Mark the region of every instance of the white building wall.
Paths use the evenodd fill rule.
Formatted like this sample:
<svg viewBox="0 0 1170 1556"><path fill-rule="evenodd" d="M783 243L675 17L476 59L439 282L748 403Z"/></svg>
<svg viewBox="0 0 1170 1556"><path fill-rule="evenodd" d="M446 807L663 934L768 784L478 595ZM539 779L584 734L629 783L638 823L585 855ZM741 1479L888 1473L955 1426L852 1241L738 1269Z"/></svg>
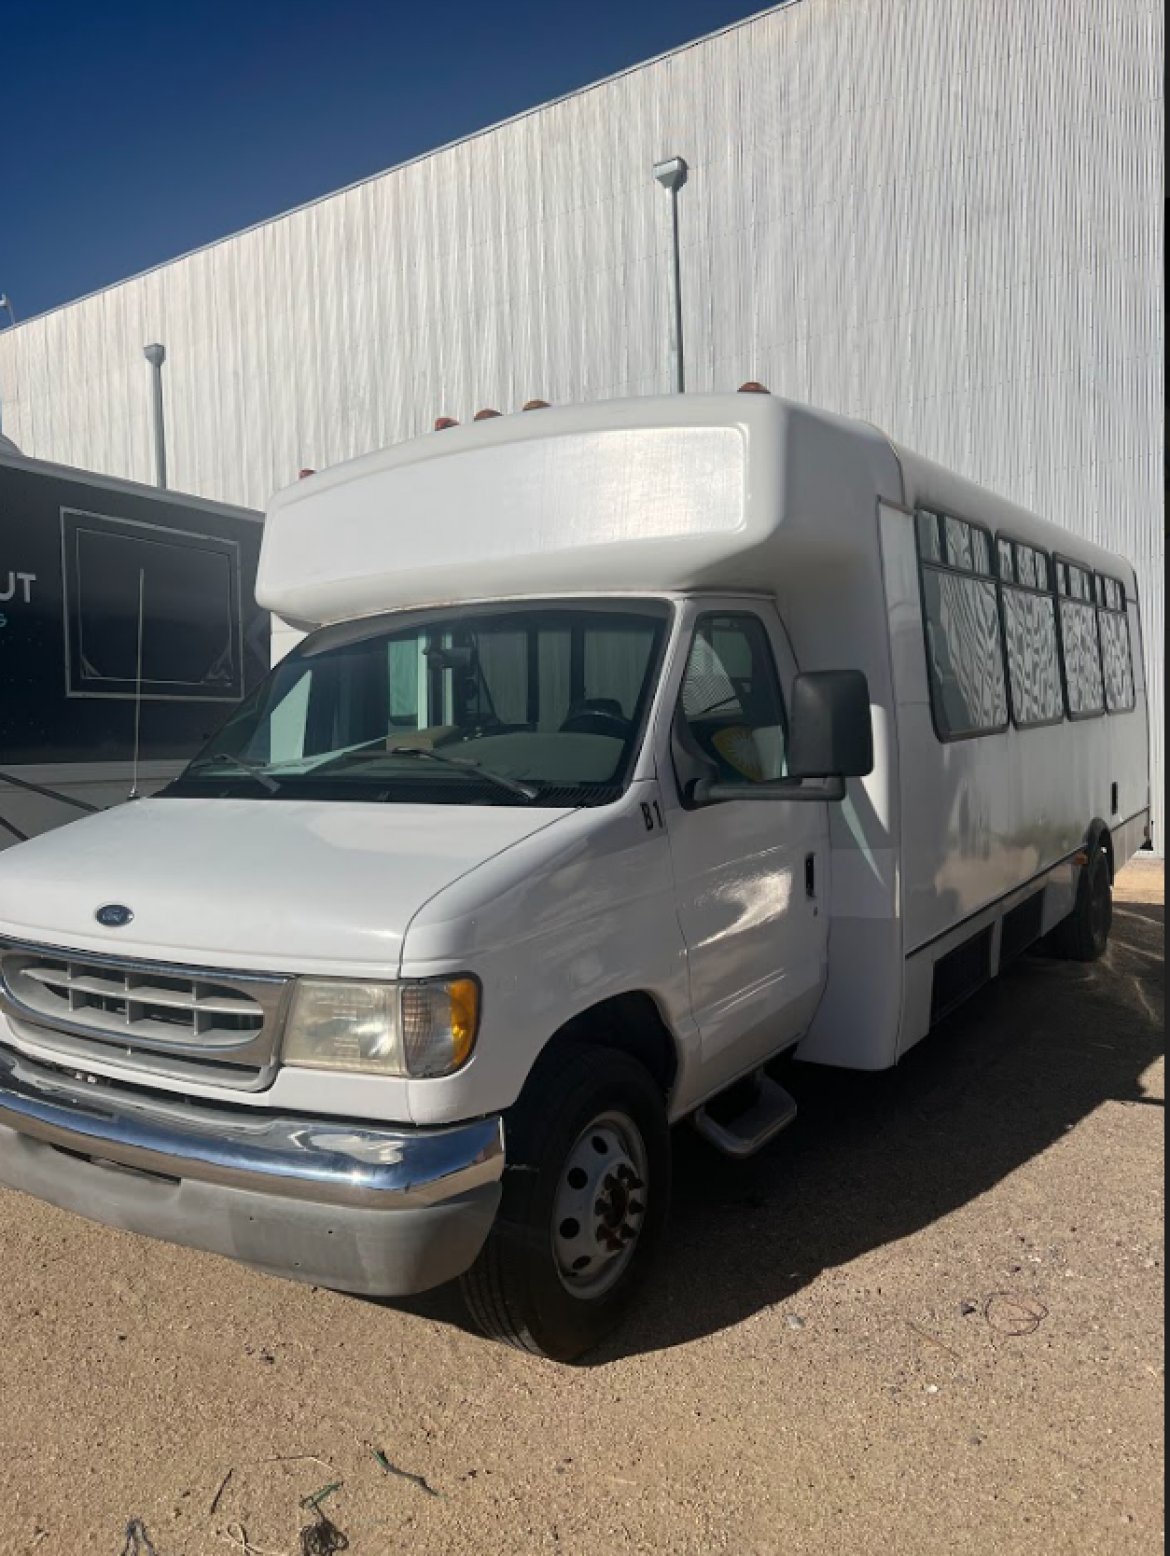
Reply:
<svg viewBox="0 0 1170 1556"><path fill-rule="evenodd" d="M0 335L2 428L29 454L142 480L152 478L146 341L165 342L169 473L175 487L255 507L305 466L319 467L429 429L437 413L466 418L484 404L511 411L531 396L564 402L667 389L668 199L649 176L654 160L681 154L691 169L680 199L687 386L728 389L753 376L781 394L871 420L911 447L1134 559L1142 576L1158 793L1162 786L1163 470L1161 419L1162 11L1149 0L800 0Z"/></svg>

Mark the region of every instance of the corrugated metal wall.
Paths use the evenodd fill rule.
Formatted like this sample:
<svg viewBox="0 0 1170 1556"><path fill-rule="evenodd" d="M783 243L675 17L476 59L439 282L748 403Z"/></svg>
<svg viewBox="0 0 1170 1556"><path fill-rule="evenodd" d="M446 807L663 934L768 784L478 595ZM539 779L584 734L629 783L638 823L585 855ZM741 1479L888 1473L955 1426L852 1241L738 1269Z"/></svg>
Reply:
<svg viewBox="0 0 1170 1556"><path fill-rule="evenodd" d="M1162 787L1163 475L1161 416L1162 11L1149 0L802 0L0 335L0 393L4 430L28 453L143 480L152 477L146 341L165 342L170 478L176 487L256 507L305 465L318 467L427 430L438 412L465 418L483 404L509 411L532 395L563 402L665 390L668 199L649 176L655 159L681 154L691 167L680 201L688 387L730 389L749 376L788 396L870 419L910 446L1135 559L1142 576L1158 793Z"/></svg>

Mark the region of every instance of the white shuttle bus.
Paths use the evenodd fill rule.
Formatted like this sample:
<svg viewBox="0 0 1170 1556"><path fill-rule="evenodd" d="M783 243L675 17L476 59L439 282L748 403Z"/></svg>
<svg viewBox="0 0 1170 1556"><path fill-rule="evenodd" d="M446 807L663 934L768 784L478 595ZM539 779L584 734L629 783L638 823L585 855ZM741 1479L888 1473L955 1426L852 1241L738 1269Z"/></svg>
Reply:
<svg viewBox="0 0 1170 1556"><path fill-rule="evenodd" d="M670 1192L669 1126L688 1119L719 1150L747 1156L792 1119L796 1103L766 1066L779 1055L868 1070L889 1068L962 1000L1042 936L1058 955L1096 958L1110 934L1112 876L1148 836L1147 730L1137 594L1131 565L895 446L875 430L754 392L546 409L450 429L312 476L275 497L263 541L259 601L308 634L163 793L11 849L0 860L0 1182L100 1221L231 1256L261 1269L354 1292L403 1295L461 1276L472 1315L488 1333L556 1359L578 1356L614 1324L662 1233Z"/></svg>

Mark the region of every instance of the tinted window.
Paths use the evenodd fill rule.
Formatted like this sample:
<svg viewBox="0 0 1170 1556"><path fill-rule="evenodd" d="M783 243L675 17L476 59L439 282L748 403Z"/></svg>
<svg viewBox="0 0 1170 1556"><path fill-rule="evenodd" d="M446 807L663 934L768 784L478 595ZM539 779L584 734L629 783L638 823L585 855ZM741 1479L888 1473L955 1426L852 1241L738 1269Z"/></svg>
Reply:
<svg viewBox="0 0 1170 1556"><path fill-rule="evenodd" d="M73 696L135 697L140 655L143 698L238 700L243 693L240 634L238 556L231 542L161 530L147 525L66 510L63 514L69 691Z"/></svg>
<svg viewBox="0 0 1170 1556"><path fill-rule="evenodd" d="M1058 578L1061 646L1068 713L1072 718L1101 714L1105 705L1098 623L1093 576L1089 571L1071 563L1062 563L1058 568Z"/></svg>
<svg viewBox="0 0 1170 1556"><path fill-rule="evenodd" d="M1060 721L1064 711L1060 675L1055 600L1047 591L1048 561L1044 553L1002 537L998 544L1012 716L1018 728Z"/></svg>
<svg viewBox="0 0 1170 1556"><path fill-rule="evenodd" d="M1106 707L1111 713L1131 710L1135 706L1136 698L1132 659L1130 628L1123 586L1115 579L1103 578L1100 590L1104 605L1098 616Z"/></svg>
<svg viewBox="0 0 1170 1556"><path fill-rule="evenodd" d="M1006 727L1008 715L1004 649L990 539L985 530L957 519L922 513L917 524L928 672L935 728L942 739L996 732Z"/></svg>

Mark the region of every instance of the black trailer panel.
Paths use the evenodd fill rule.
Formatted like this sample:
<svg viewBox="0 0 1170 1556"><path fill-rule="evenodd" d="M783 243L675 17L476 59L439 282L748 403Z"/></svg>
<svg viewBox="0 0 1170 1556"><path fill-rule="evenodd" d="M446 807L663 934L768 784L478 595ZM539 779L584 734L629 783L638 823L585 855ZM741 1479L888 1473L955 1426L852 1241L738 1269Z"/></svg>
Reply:
<svg viewBox="0 0 1170 1556"><path fill-rule="evenodd" d="M192 755L268 671L269 617L255 605L254 588L262 530L261 515L5 455L0 458L0 767L131 762L134 756L136 705L141 698L140 757L144 763L181 760Z"/></svg>

